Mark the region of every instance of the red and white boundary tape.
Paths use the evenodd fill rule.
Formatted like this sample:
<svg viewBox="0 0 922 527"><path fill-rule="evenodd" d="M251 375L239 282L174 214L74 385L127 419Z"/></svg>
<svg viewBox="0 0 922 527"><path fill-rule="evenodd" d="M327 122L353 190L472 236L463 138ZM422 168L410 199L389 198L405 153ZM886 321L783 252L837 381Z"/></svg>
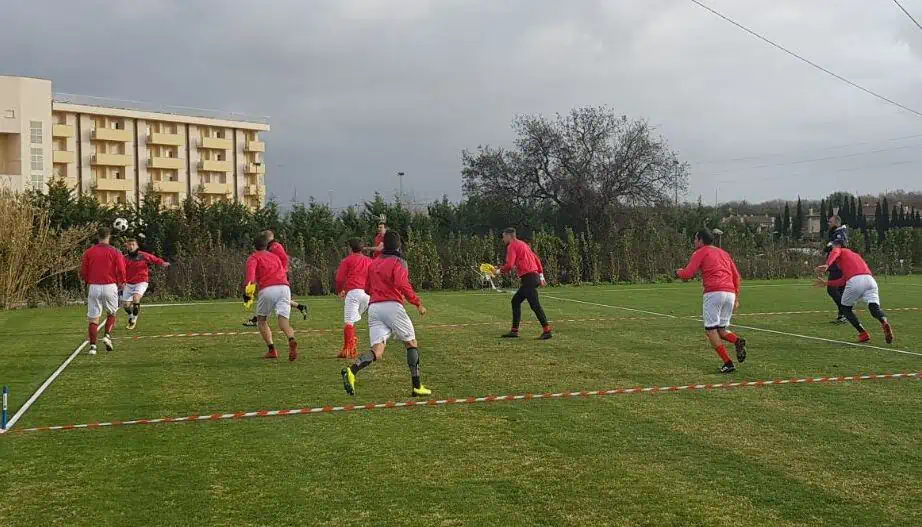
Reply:
<svg viewBox="0 0 922 527"><path fill-rule="evenodd" d="M362 405L327 406L308 408L276 410L269 410L174 417L103 422L57 426L45 426L10 430L11 433L83 429L94 429L135 425L227 420L237 420L246 418L297 415L305 415L363 410L421 407L428 407L508 401L528 401L544 399L565 399L569 398L631 394L689 391L699 391L795 384L812 384L870 380L922 378L922 372L909 372L905 373L855 375L847 376L800 378L731 382L724 383L642 387L601 390L531 394L454 398L435 400L376 403L370 403Z"/></svg>

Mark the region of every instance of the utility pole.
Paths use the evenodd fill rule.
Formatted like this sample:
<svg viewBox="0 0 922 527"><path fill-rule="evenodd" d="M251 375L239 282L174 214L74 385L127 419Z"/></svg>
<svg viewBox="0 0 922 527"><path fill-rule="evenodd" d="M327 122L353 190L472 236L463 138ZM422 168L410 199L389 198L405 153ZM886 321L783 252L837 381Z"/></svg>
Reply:
<svg viewBox="0 0 922 527"><path fill-rule="evenodd" d="M331 189L329 191L328 189L329 203L329 207L332 211L333 205L333 197L334 191L335 190Z"/></svg>
<svg viewBox="0 0 922 527"><path fill-rule="evenodd" d="M399 171L395 174L398 176L399 180L399 198L401 202L402 204L404 200L403 189L403 177L405 176L405 172Z"/></svg>

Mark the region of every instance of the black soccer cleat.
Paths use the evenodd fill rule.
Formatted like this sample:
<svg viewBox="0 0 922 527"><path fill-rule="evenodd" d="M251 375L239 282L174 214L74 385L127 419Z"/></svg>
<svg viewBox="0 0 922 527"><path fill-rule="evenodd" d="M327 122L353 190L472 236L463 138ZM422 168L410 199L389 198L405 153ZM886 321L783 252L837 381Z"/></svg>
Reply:
<svg viewBox="0 0 922 527"><path fill-rule="evenodd" d="M303 304L299 304L296 309L299 311L303 318L303 320L307 320L309 315L309 309L307 305Z"/></svg>
<svg viewBox="0 0 922 527"><path fill-rule="evenodd" d="M543 332L538 338L540 340L549 340L554 337L553 336L552 332L548 331L547 332Z"/></svg>
<svg viewBox="0 0 922 527"><path fill-rule="evenodd" d="M833 324L839 325L847 323L848 321L844 316L840 315L834 320L830 322Z"/></svg>
<svg viewBox="0 0 922 527"><path fill-rule="evenodd" d="M257 317L254 316L253 318L249 319L241 324L245 327L256 327L257 325Z"/></svg>
<svg viewBox="0 0 922 527"><path fill-rule="evenodd" d="M502 335L501 334L501 338L518 338L520 334L516 331L511 331Z"/></svg>
<svg viewBox="0 0 922 527"><path fill-rule="evenodd" d="M726 374L734 372L736 369L735 365L731 361L724 364L720 369L720 373Z"/></svg>
<svg viewBox="0 0 922 527"><path fill-rule="evenodd" d="M747 355L746 350L746 339L737 337L738 338L735 344L736 355L739 363L743 363L745 360Z"/></svg>

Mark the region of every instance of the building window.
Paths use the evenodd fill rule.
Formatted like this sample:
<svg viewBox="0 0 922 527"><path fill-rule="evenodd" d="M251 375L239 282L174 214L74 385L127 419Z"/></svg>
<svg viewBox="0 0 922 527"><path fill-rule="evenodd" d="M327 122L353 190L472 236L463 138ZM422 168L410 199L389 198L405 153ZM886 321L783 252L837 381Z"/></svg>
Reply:
<svg viewBox="0 0 922 527"><path fill-rule="evenodd" d="M115 179L122 179L122 175L121 170L122 169L116 168L112 170L112 177Z"/></svg>
<svg viewBox="0 0 922 527"><path fill-rule="evenodd" d="M30 121L31 143L34 144L43 144L43 132L42 134L43 123L40 121Z"/></svg>
<svg viewBox="0 0 922 527"><path fill-rule="evenodd" d="M43 175L39 174L33 174L31 177L32 188L35 190L42 190L44 181L43 180Z"/></svg>
<svg viewBox="0 0 922 527"><path fill-rule="evenodd" d="M31 148L31 171L43 171L43 148Z"/></svg>
<svg viewBox="0 0 922 527"><path fill-rule="evenodd" d="M13 109L6 109L4 113L5 118L11 119L15 118L15 110Z"/></svg>

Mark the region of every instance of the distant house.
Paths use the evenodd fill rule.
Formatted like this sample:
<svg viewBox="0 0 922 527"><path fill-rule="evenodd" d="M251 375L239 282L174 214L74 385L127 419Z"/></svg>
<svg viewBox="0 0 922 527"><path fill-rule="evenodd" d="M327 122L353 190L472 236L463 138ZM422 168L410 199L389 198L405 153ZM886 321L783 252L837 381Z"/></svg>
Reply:
<svg viewBox="0 0 922 527"><path fill-rule="evenodd" d="M774 221L774 217L767 215L735 215L732 209L729 215L721 219L721 224L740 223L749 226L754 227L757 233L770 233L775 231Z"/></svg>
<svg viewBox="0 0 922 527"><path fill-rule="evenodd" d="M818 237L821 233L821 221L820 214L812 208L810 208L807 215L806 220L806 234L811 237L816 236Z"/></svg>

